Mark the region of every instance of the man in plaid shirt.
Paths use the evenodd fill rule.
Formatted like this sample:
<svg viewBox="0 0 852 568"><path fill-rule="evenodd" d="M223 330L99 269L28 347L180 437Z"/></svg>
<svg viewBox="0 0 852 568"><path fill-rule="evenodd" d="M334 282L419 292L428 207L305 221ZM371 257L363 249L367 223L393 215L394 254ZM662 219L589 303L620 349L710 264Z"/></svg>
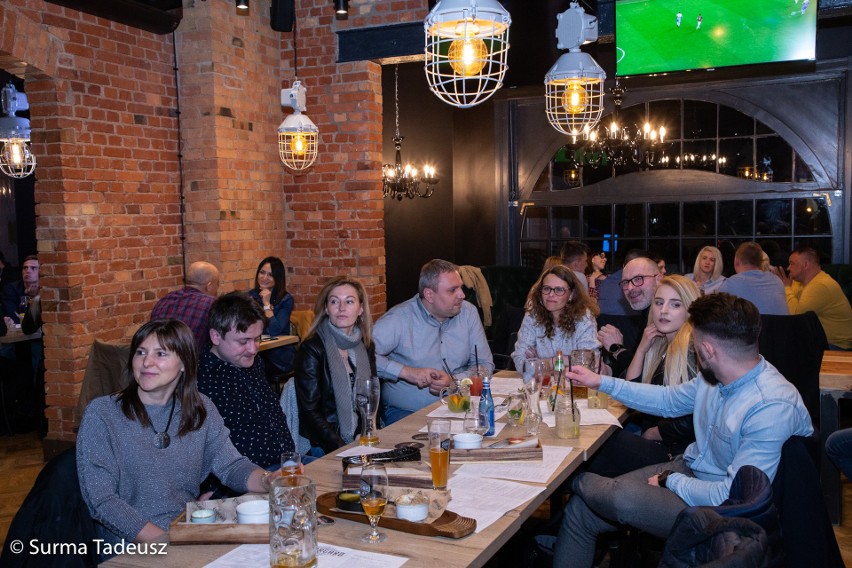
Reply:
<svg viewBox="0 0 852 568"><path fill-rule="evenodd" d="M177 319L188 325L193 332L199 353L204 349L209 340L209 325L208 320L210 309L218 291L220 278L218 269L210 263L204 262L195 262L190 265L186 279L186 284L183 289L171 292L157 302L152 311L150 320L170 318Z"/></svg>

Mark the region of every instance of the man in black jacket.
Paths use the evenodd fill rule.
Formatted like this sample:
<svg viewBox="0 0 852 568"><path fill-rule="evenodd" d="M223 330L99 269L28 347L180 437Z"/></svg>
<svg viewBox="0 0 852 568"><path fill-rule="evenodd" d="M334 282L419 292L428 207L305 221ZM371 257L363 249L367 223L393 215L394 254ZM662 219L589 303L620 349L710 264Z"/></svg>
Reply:
<svg viewBox="0 0 852 568"><path fill-rule="evenodd" d="M610 324L602 326L598 332L598 339L610 355L610 364L614 375L619 376L626 370L632 359L647 322L648 312L657 286L662 277L658 266L652 259L645 257L638 257L625 264L620 285L624 295L632 308L639 312L639 317L629 319L622 329Z"/></svg>

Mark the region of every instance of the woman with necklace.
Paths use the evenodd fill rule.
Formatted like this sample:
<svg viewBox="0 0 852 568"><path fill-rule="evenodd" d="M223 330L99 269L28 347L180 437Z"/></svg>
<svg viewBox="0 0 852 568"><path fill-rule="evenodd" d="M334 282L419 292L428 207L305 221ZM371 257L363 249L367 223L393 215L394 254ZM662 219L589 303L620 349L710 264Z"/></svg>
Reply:
<svg viewBox="0 0 852 568"><path fill-rule="evenodd" d="M701 295L715 293L727 277L722 276L723 266L723 261L721 253L718 248L711 246L704 246L696 257L693 272L685 276L694 281L700 291Z"/></svg>
<svg viewBox="0 0 852 568"><path fill-rule="evenodd" d="M597 306L590 298L571 269L563 265L556 265L544 270L529 292L526 304L526 312L520 328L512 357L517 369L522 369L524 361L529 358L553 358L558 350L568 355L575 349L597 349L600 345L597 339L595 315L599 312Z"/></svg>
<svg viewBox="0 0 852 568"><path fill-rule="evenodd" d="M196 389L197 357L194 336L188 326L178 320L154 320L143 325L133 336L126 371L133 380L119 393L94 399L86 408L77 439L78 476L83 497L95 522L99 537L110 543L166 541L169 525L185 508L186 503L198 499L200 483L212 473L228 486L240 491L268 492L273 473L264 471L239 454L230 441L229 433L213 403Z"/></svg>
<svg viewBox="0 0 852 568"><path fill-rule="evenodd" d="M311 455L320 456L353 441L359 429L354 393L356 382L376 376L374 347L372 341L372 320L364 286L358 279L345 276L339 276L327 281L318 296L315 308L316 317L296 356L295 384L299 409L300 434L309 439L312 446Z"/></svg>

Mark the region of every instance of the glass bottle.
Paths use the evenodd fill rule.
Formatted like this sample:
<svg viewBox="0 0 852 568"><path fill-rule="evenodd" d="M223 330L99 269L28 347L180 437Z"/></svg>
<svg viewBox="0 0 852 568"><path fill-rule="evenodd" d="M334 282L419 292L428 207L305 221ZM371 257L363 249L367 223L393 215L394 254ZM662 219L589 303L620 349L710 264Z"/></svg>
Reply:
<svg viewBox="0 0 852 568"><path fill-rule="evenodd" d="M480 416L483 417L483 422L487 423L488 428L484 435L487 436L493 436L495 432L495 420L494 415L495 409L492 395L490 387L490 377L486 375L483 378L483 386L480 398L479 409Z"/></svg>
<svg viewBox="0 0 852 568"><path fill-rule="evenodd" d="M576 404L572 404L569 396L565 395L557 395L555 412L557 437L563 439L578 438L580 430L580 412Z"/></svg>

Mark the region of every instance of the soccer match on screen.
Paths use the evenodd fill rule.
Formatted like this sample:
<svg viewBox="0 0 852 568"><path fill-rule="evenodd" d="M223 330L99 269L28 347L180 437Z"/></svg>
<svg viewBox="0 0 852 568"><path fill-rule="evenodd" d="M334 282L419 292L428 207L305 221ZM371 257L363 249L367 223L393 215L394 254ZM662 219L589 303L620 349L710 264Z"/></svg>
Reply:
<svg viewBox="0 0 852 568"><path fill-rule="evenodd" d="M780 61L813 60L815 55L817 0L616 0L616 48L617 74L621 76L672 71L711 68Z"/></svg>

